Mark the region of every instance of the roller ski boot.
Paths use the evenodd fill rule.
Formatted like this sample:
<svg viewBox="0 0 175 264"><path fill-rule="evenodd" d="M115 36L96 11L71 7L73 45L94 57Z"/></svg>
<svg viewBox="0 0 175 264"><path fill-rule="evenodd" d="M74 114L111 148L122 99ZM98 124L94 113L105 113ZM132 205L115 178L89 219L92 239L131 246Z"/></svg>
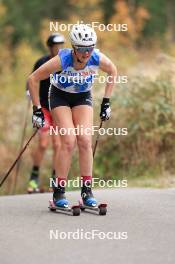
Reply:
<svg viewBox="0 0 175 264"><path fill-rule="evenodd" d="M85 209L86 209L98 212L100 216L101 215L106 215L107 211L107 204L100 204L98 205L96 200L93 195L90 182L88 185L87 182L85 186L84 184L81 190L81 198L79 202L80 207L81 211L85 211Z"/></svg>
<svg viewBox="0 0 175 264"><path fill-rule="evenodd" d="M62 211L67 212L73 214L73 216L79 216L80 214L80 207L79 205L75 205L70 207L69 204L68 200L66 199L65 192L65 187L57 186L59 187L54 187L53 199L49 201L49 207L50 211L54 212L55 211Z"/></svg>
<svg viewBox="0 0 175 264"><path fill-rule="evenodd" d="M29 194L38 193L40 193L39 184L38 185L38 180L34 179L36 180L33 179L29 181L27 191Z"/></svg>

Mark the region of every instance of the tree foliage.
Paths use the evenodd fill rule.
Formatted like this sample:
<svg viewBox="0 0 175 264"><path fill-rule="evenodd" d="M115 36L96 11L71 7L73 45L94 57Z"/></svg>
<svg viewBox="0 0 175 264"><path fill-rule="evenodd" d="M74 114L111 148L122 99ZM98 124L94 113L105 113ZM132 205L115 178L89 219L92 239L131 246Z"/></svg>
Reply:
<svg viewBox="0 0 175 264"><path fill-rule="evenodd" d="M3 0L2 3L6 11L6 14L1 21L1 32L1 36L7 35L6 38L10 39L11 45L17 45L21 40L27 39L37 44L40 42L38 36L41 29L42 20L46 18L51 19L66 19L71 12L71 6L69 1L60 0L54 1L44 0L46 1L38 0L32 0L28 1L24 0Z"/></svg>
<svg viewBox="0 0 175 264"><path fill-rule="evenodd" d="M120 21L124 22L128 21L130 32L128 33L134 35L133 30L137 36L139 32L141 38L151 38L163 36L170 28L174 35L175 30L174 23L174 1L156 0L110 0L112 1L104 0L86 0L82 1L68 0L67 1L61 0L55 1L45 0L44 2L41 0L32 0L28 1L24 0L1 0L0 5L0 10L1 40L8 40L12 45L16 45L24 39L27 39L36 45L40 42L38 37L42 26L42 21L45 19L50 19L59 21L63 20L68 22L71 17L78 17L80 21L86 19L86 22L97 21L100 17L100 21L106 24L112 21L117 21L120 16ZM137 40L139 38L134 36L133 41Z"/></svg>

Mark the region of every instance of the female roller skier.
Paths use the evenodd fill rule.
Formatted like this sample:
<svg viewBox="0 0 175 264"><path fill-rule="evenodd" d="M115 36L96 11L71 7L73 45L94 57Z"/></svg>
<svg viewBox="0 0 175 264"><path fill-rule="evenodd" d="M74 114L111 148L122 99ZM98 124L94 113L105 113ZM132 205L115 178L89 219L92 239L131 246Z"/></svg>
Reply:
<svg viewBox="0 0 175 264"><path fill-rule="evenodd" d="M44 79L48 78L49 74L54 74L49 96L51 113L55 123L58 128L63 128L69 130L79 126L80 127L91 129L93 124L93 111L91 91L94 78L98 68L108 74L108 80L105 85L104 95L101 106L100 118L104 121L109 119L111 110L110 107L110 98L117 73L116 67L108 57L95 48L97 40L96 32L89 26L82 24L74 24L70 33L70 40L72 45L72 49L63 49L59 51L58 55L47 62L29 76L29 87L33 105L33 125L39 128L44 125L44 117L39 99L39 82ZM61 146L58 159L56 165L57 187L54 188L53 199L56 206L61 207L68 207L68 201L65 195L65 187L71 163L72 153L76 142L77 142L79 154L79 162L81 177L83 183L81 189L81 196L85 205L90 206L96 206L97 202L93 195L91 187L92 179L92 168L93 164L92 145L92 135L85 133L78 135L74 133L65 133L65 135L61 135ZM58 74L55 72L62 72Z"/></svg>

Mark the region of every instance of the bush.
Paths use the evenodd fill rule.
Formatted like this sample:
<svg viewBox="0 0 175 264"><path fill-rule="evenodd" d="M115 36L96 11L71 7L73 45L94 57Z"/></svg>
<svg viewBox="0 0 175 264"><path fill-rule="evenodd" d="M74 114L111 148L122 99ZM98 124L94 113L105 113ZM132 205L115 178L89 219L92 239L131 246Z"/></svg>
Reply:
<svg viewBox="0 0 175 264"><path fill-rule="evenodd" d="M155 168L156 173L162 172L165 170L175 170L175 161L174 156L175 144L174 109L173 102L174 94L172 80L172 76L166 72L161 72L160 76L154 81L146 77L141 77L137 76L128 81L127 85L120 85L115 93L114 92L112 103L112 119L105 124L109 127L126 128L128 129L128 135L124 136L107 136L101 137L100 142L95 164L95 175L99 177L110 178L124 177L127 175L134 177L144 176L149 170L152 175Z"/></svg>

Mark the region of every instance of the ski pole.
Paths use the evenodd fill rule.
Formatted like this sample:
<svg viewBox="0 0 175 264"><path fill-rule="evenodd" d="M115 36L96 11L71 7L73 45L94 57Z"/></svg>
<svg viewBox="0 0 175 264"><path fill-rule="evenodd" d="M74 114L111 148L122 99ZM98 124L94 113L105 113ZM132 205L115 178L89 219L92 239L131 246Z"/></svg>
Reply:
<svg viewBox="0 0 175 264"><path fill-rule="evenodd" d="M27 121L29 112L30 106L31 101L29 100L28 99L27 106L24 122L24 125L21 139L20 148L19 150L20 152L23 146L26 132L27 125ZM12 193L14 194L16 190L18 175L20 170L21 160L20 158L17 163L16 170L16 172L14 180L14 184L13 191Z"/></svg>
<svg viewBox="0 0 175 264"><path fill-rule="evenodd" d="M31 141L34 137L38 131L38 129L36 129L25 145L19 154L14 162L11 166L8 171L5 175L3 179L2 179L0 183L0 187L2 187L3 184L13 169L20 158L24 152Z"/></svg>
<svg viewBox="0 0 175 264"><path fill-rule="evenodd" d="M100 135L99 132L98 133L94 147L93 152L93 159L95 156L96 150L98 143ZM102 128L103 122L101 119L100 125L98 131Z"/></svg>

